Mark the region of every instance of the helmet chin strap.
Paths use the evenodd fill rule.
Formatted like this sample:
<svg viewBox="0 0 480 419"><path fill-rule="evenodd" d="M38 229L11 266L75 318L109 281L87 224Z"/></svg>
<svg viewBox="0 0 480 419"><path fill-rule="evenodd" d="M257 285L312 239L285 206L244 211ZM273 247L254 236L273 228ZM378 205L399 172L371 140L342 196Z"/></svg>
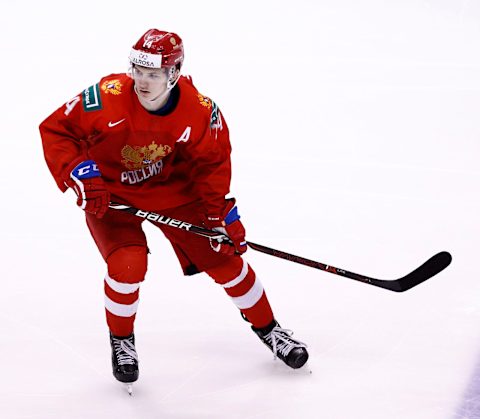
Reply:
<svg viewBox="0 0 480 419"><path fill-rule="evenodd" d="M165 92L160 94L156 97L150 100L150 102L154 102L163 96L169 95L170 93L170 89L167 89Z"/></svg>

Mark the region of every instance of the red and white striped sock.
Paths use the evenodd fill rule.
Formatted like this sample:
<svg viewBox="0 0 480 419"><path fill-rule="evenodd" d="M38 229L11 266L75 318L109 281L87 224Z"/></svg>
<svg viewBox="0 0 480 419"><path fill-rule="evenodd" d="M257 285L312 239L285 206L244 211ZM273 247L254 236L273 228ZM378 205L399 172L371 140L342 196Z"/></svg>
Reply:
<svg viewBox="0 0 480 419"><path fill-rule="evenodd" d="M145 247L139 246L127 246L116 250L107 258L108 272L104 279L105 301L105 305L107 321L109 328L113 335L118 337L129 336L133 331L136 314L139 302L139 293L140 283L144 280L147 269L147 251Z"/></svg>
<svg viewBox="0 0 480 419"><path fill-rule="evenodd" d="M110 330L114 336L129 336L133 331L133 327L139 301L139 283L129 284L116 281L107 274L105 277L105 306L107 321Z"/></svg>
<svg viewBox="0 0 480 419"><path fill-rule="evenodd" d="M262 328L270 324L274 317L268 299L261 283L253 270L247 262L240 257L233 257L226 263L205 272L225 289L226 293L231 297L233 302L247 318L255 328Z"/></svg>

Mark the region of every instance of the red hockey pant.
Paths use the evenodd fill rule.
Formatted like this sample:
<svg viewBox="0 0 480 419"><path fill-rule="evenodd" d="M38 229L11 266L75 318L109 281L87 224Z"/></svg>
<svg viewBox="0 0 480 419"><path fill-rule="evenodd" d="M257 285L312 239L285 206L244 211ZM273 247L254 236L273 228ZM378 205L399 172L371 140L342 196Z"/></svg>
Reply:
<svg viewBox="0 0 480 419"><path fill-rule="evenodd" d="M98 248L106 261L108 270L105 280L105 304L108 327L115 336L126 336L132 333L139 300L139 289L147 271L147 256L148 250L146 238L141 226L142 220L137 217L110 209L101 220L87 214L87 223ZM273 314L262 284L249 264L239 256L228 256L214 252L211 248L208 239L184 231L161 225L157 225L169 240L173 247L185 274L190 275L204 271L217 283L224 288L236 306L256 328L267 326L273 319ZM163 212L165 215L199 225L198 208L193 204Z"/></svg>

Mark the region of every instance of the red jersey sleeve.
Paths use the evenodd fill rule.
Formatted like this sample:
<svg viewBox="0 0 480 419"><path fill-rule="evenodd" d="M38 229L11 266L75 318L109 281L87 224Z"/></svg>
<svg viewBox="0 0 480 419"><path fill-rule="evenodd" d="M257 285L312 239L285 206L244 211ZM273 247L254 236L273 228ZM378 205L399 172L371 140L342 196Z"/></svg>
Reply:
<svg viewBox="0 0 480 419"><path fill-rule="evenodd" d="M88 136L88 130L85 129L82 112L82 96L78 95L54 112L41 123L39 127L45 157L48 167L58 186L63 192L68 189L64 182L69 178L70 171L80 162L87 159L86 155L86 151L82 145L82 140Z"/></svg>

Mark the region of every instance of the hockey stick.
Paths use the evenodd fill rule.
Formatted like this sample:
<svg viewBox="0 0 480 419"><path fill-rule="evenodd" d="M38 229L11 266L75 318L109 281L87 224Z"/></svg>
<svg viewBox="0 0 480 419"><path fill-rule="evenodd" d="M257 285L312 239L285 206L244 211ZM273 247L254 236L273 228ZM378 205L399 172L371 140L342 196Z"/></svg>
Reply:
<svg viewBox="0 0 480 419"><path fill-rule="evenodd" d="M351 272L338 268L288 253L251 242L247 242L247 245L254 250L286 260L294 262L351 279L396 292L404 292L416 286L437 274L446 268L451 263L452 259L451 254L445 251L439 252L413 271L401 278L393 280L387 280L377 279ZM202 236L226 242L231 244L231 241L224 234L169 217L152 212L142 210L125 205L111 202L109 207L113 209L122 211L144 219L187 231Z"/></svg>

